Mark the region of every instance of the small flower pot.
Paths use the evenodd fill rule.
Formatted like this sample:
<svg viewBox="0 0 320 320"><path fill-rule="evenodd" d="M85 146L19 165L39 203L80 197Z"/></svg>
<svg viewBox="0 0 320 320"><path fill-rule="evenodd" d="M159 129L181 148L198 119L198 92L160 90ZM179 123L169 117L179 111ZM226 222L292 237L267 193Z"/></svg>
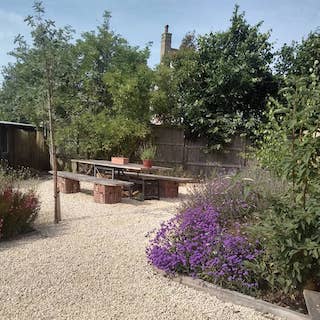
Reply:
<svg viewBox="0 0 320 320"><path fill-rule="evenodd" d="M125 157L112 157L111 160L112 163L117 164L127 164L129 163L129 159Z"/></svg>
<svg viewBox="0 0 320 320"><path fill-rule="evenodd" d="M147 168L151 168L152 166L152 160L146 159L147 160L143 160L143 166Z"/></svg>

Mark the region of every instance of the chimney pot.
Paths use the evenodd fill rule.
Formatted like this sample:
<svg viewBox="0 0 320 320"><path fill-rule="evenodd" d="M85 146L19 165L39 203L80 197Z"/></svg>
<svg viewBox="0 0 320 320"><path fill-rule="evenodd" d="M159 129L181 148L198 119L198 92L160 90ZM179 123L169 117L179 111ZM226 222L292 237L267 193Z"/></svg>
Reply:
<svg viewBox="0 0 320 320"><path fill-rule="evenodd" d="M165 33L168 33L169 25L165 25Z"/></svg>

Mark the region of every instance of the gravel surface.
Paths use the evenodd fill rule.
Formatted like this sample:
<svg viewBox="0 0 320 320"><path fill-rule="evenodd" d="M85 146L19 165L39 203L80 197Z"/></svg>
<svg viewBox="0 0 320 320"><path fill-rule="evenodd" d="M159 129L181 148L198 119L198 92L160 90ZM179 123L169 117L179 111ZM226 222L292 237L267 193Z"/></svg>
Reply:
<svg viewBox="0 0 320 320"><path fill-rule="evenodd" d="M42 207L37 223L38 233L22 237L13 241L0 243L0 319L29 319L146 319L184 319L233 319L274 319L270 316L261 314L250 309L223 302L214 297L176 283L155 273L147 263L145 255L145 248L148 242L147 233L157 227L163 221L171 217L174 212L179 200L155 200L142 202L126 199L120 204L106 205L94 203L90 192L92 188L90 184L82 184L87 189L80 193L61 196L63 222L58 225L53 225L52 181L41 181L38 186Z"/></svg>

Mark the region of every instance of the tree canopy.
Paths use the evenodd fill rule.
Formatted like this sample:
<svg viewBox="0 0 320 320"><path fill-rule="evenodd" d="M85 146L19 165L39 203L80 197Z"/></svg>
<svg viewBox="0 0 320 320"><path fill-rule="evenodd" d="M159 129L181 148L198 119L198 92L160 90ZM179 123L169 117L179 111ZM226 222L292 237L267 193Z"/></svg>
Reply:
<svg viewBox="0 0 320 320"><path fill-rule="evenodd" d="M152 69L146 64L150 53L148 44L144 49L133 46L110 28L111 15L107 10L103 15L103 22L93 31L84 32L78 39L74 39L74 30L70 27L57 28L52 20L45 18L49 32L48 36L52 38L50 53L54 59L55 66L52 71L54 79L54 105L59 151L68 155L103 156L113 153L131 155L137 144L148 135L150 121L155 120L161 123L182 126L189 138L204 137L208 139L208 147L219 149L229 142L234 134L243 134L253 138L259 122L265 121L264 112L269 97L277 97L278 88L284 85L284 78L289 75L306 75L312 69L317 69L320 58L320 39L318 31L312 32L302 43L285 44L275 56L270 38L270 32L261 32L262 21L253 26L247 22L244 13L239 12L239 7L235 6L228 30L197 36L194 31L186 34L181 43L179 50L167 54L159 65ZM15 38L16 48L10 53L16 60L3 68L4 81L0 90L0 119L37 124L46 127L47 119L45 105L43 69L40 61L46 53L36 40L30 44L20 35ZM34 37L39 30L32 27L36 21L27 16L26 20ZM133 145L129 148L122 143L127 139ZM116 126L125 126L118 132ZM37 14L46 15L43 10Z"/></svg>
<svg viewBox="0 0 320 320"><path fill-rule="evenodd" d="M200 136L207 137L211 146L219 148L225 143L229 142L232 135L237 131L251 133L255 123L261 120L268 96L274 94L278 88L270 66L273 59L272 46L269 40L270 33L261 33L260 28L262 23L252 26L246 21L244 13L239 13L239 8L236 6L231 19L231 25L227 31L212 33L197 37L196 44L192 33L187 34L183 41L179 51L170 55L165 62L168 69L173 68L171 81L177 88L175 99L176 107L171 109L176 113L176 108L179 114L179 118L190 136L196 137ZM159 69L164 74L163 70Z"/></svg>
<svg viewBox="0 0 320 320"><path fill-rule="evenodd" d="M32 123L38 126L46 126L47 121L46 108L46 98L43 73L44 66L40 63L45 55L55 63L52 69L54 79L54 97L55 121L57 129L57 136L60 153L71 155L101 156L112 152L125 153L132 153L136 143L145 137L148 132L148 124L150 116L149 107L149 93L151 89L152 72L147 65L149 54L148 47L141 49L130 46L126 40L113 32L110 28L110 13L106 11L103 16L103 22L96 30L83 33L79 39L72 41L74 33L70 27L56 28L54 22L46 17L43 21L47 24L50 50L45 51L38 41L41 32L40 28L34 28L36 23L45 13L41 2L35 2L35 8L42 8L35 11L35 15L27 17L25 21L31 28L31 34L35 40L32 44L28 44L21 35L17 36L15 40L16 48L10 54L16 58L16 62L8 65L3 70L4 80L0 93L0 114L2 119L14 121ZM122 143L125 138L133 142L129 145Z"/></svg>

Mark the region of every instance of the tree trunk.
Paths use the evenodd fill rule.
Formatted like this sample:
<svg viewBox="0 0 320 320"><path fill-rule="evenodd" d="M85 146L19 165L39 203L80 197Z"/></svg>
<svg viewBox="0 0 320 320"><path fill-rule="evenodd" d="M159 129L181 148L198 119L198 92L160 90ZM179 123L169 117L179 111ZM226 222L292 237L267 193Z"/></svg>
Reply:
<svg viewBox="0 0 320 320"><path fill-rule="evenodd" d="M53 97L53 93L51 77L51 70L49 64L47 60L46 67L48 91L47 93L48 95L48 113L49 119L50 141L50 147L51 165L53 172L54 194L54 223L59 223L61 220L60 205L60 200L57 179L57 161L54 130L53 117L53 103L52 101Z"/></svg>

